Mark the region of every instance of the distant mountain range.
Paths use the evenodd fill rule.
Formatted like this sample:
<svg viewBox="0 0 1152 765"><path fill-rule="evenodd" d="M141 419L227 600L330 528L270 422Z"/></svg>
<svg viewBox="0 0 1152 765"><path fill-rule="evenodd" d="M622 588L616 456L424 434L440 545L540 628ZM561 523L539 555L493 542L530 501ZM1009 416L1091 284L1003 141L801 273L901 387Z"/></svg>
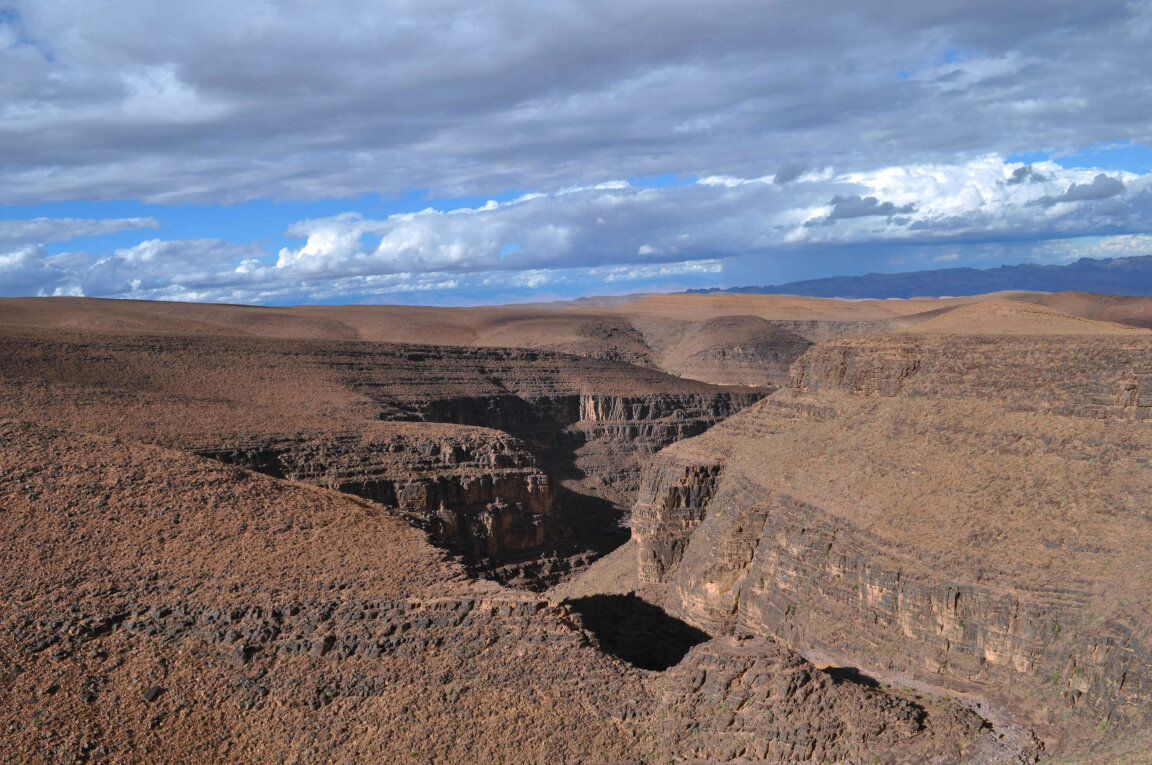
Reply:
<svg viewBox="0 0 1152 765"><path fill-rule="evenodd" d="M797 281L779 285L688 290L693 293L739 293L784 294L819 297L864 298L901 298L973 295L1006 290L1023 290L1049 292L1073 291L1140 296L1152 296L1152 256L1113 259L1083 258L1067 265L1024 264L983 269L959 268L898 273L873 273L861 276L846 276Z"/></svg>

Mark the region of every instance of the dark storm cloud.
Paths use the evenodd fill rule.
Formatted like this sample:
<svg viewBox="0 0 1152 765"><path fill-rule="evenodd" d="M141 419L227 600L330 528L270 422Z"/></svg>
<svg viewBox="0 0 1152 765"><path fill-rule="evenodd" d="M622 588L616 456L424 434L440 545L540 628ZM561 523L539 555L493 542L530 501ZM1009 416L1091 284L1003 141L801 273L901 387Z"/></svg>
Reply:
<svg viewBox="0 0 1152 765"><path fill-rule="evenodd" d="M1045 0L959 2L765 3L759 0L538 3L515 0L479 4L445 0L303 4L211 1L177 4L122 0L94 12L82 0L18 0L0 20L0 156L0 202L19 203L72 198L223 202L262 196L308 199L427 188L437 193L491 193L510 188L546 190L654 173L790 178L790 167L861 169L893 164L1123 140L1152 142L1147 119L1152 97L1115 73L1152 70L1152 13L1144 2Z"/></svg>
<svg viewBox="0 0 1152 765"><path fill-rule="evenodd" d="M1025 165L1014 170L1011 176L1006 182L1010 185L1015 185L1025 183L1041 183L1049 179L1045 176L1038 172L1030 165Z"/></svg>
<svg viewBox="0 0 1152 765"><path fill-rule="evenodd" d="M1044 196L1036 202L1046 207L1065 202L1074 202L1098 200L1105 199L1116 196L1124 192L1125 188L1123 181L1101 173L1096 176L1091 183L1072 183L1064 193L1057 196Z"/></svg>
<svg viewBox="0 0 1152 765"><path fill-rule="evenodd" d="M915 204L909 203L898 207L889 201L881 202L874 196L862 197L858 195L834 197L831 202L832 210L826 218L833 220L874 216L889 216L913 212L916 208Z"/></svg>

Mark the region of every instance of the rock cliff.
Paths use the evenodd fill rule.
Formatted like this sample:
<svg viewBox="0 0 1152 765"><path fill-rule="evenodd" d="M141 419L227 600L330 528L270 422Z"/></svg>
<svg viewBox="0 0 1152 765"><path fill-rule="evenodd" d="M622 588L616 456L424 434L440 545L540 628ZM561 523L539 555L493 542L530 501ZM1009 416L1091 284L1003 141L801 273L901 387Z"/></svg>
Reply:
<svg viewBox="0 0 1152 765"><path fill-rule="evenodd" d="M2 415L190 451L274 475L356 495L396 510L454 553L467 557L473 569L504 581L525 577L540 586L622 543L642 464L656 451L680 439L693 436L767 394L771 389L712 385L621 362L532 349L463 347L263 338L20 332L0 333Z"/></svg>
<svg viewBox="0 0 1152 765"><path fill-rule="evenodd" d="M201 451L201 455L268 474L359 496L396 510L416 525L428 530L441 546L470 558L501 560L553 550L565 539L555 516L555 497L551 480L521 442L507 434L482 428L391 425L382 423L366 433L321 439L284 441Z"/></svg>
<svg viewBox="0 0 1152 765"><path fill-rule="evenodd" d="M810 350L793 368L791 386L696 438L676 444L655 456L644 475L633 519L641 579L667 586L668 612L713 634L775 635L797 649L815 648L850 657L862 666L894 669L962 689L978 689L1007 698L1046 733L1051 745L1092 745L1106 729L1142 730L1152 718L1152 605L1142 572L1152 565L1146 453L1149 436L1144 382L1151 371L1148 339L1128 337L997 337L898 336L833 340Z"/></svg>

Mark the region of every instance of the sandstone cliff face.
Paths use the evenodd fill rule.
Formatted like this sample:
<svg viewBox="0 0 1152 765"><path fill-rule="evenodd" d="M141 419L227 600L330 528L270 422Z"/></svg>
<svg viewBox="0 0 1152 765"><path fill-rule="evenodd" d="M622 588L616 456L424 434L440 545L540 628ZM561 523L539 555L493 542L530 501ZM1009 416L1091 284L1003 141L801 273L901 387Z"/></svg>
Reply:
<svg viewBox="0 0 1152 765"><path fill-rule="evenodd" d="M773 635L798 648L813 645L853 655L866 666L882 667L954 681L975 682L992 688L1036 688L1049 699L1041 705L1041 719L1051 723L1066 721L1065 710L1085 713L1093 719L1140 724L1152 699L1152 674L1148 624L1130 618L1101 620L1092 617L1081 591L1058 587L1012 591L969 583L963 572L934 572L908 562L881 540L843 522L825 510L786 495L768 496L762 489L736 480L709 506L716 514L698 530L672 583L668 604L669 612L714 634Z"/></svg>
<svg viewBox="0 0 1152 765"><path fill-rule="evenodd" d="M714 634L775 635L797 649L815 646L868 666L893 668L960 688L980 688L1005 696L1071 741L1088 740L1113 726L1139 728L1152 716L1152 610L1143 573L1152 564L1146 453L1149 437L1142 394L1152 355L1146 340L1127 338L952 338L912 336L833 341L813 349L794 366L791 389L759 403L703 435L664 450L648 467L633 518L642 579L667 583L668 612Z"/></svg>
<svg viewBox="0 0 1152 765"><path fill-rule="evenodd" d="M581 419L569 426L570 432L576 432L580 446L577 452L576 467L588 476L592 476L610 487L612 498L629 506L634 502L641 483L641 472L652 456L668 445L700 434L763 397L765 391L755 390L747 393L688 394L640 397L582 396L580 408Z"/></svg>
<svg viewBox="0 0 1152 765"><path fill-rule="evenodd" d="M701 463L691 459L678 459L676 455L665 452L657 455L645 470L633 516L633 536L637 539L641 549L638 562L641 581L650 582L663 581L668 572L679 564L684 548L695 529L703 519L714 492L721 468L719 463Z"/></svg>

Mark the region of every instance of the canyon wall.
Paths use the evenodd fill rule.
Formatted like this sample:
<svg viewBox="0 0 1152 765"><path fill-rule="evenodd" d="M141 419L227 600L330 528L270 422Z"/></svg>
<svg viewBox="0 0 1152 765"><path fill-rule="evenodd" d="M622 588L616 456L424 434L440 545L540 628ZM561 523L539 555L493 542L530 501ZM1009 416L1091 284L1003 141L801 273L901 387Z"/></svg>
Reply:
<svg viewBox="0 0 1152 765"><path fill-rule="evenodd" d="M368 499L390 508L429 532L437 543L485 568L540 560L558 575L621 543L642 467L650 455L675 441L695 435L767 394L772 389L712 385L621 362L539 350L256 338L35 332L23 329L0 337L6 363L0 373L7 395L0 403L0 414L167 446ZM512 567L499 578L537 575Z"/></svg>
<svg viewBox="0 0 1152 765"><path fill-rule="evenodd" d="M299 481L354 495L394 508L411 522L429 531L439 544L456 553L474 558L504 559L543 552L562 543L564 535L555 518L555 497L552 481L521 442L501 432L478 428L379 424L372 433L234 446L223 450L203 450L199 454L277 477Z"/></svg>
<svg viewBox="0 0 1152 765"><path fill-rule="evenodd" d="M633 518L641 579L666 586L668 612L713 634L773 635L799 650L813 649L868 667L894 669L954 687L1000 693L1056 738L1090 737L1113 727L1138 729L1152 719L1152 598L1144 572L1152 565L1147 454L1151 344L1143 338L893 336L834 340L811 349L793 368L791 386L700 436L663 450L646 469Z"/></svg>

